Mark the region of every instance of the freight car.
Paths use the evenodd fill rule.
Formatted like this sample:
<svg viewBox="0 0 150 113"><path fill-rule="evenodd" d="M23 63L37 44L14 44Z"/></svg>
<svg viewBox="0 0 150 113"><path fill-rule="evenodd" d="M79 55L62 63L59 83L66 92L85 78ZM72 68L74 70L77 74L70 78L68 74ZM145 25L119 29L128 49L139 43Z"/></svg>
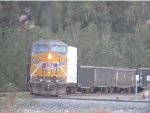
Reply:
<svg viewBox="0 0 150 113"><path fill-rule="evenodd" d="M78 66L77 82L78 84L77 83L78 89L78 91L84 93L90 93L88 92L92 93L93 92L94 82L94 77L95 71L94 66Z"/></svg>
<svg viewBox="0 0 150 113"><path fill-rule="evenodd" d="M78 90L83 92L84 93L89 93L89 92L93 93L97 92L106 93L112 93L117 92L115 93L128 92L134 92L135 84L135 70L133 69L129 69L123 68L117 69L113 67L103 67L85 66L80 66L78 69Z"/></svg>
<svg viewBox="0 0 150 113"><path fill-rule="evenodd" d="M135 69L120 68L118 69L114 69L115 73L114 74L114 79L113 84L114 92L119 92L119 93L123 92L130 93L134 92L135 86Z"/></svg>
<svg viewBox="0 0 150 113"><path fill-rule="evenodd" d="M138 68L137 71L137 73L135 74L139 75L138 88L138 92L140 92L140 91L148 89L148 84L147 77L150 76L150 68Z"/></svg>
<svg viewBox="0 0 150 113"><path fill-rule="evenodd" d="M75 47L69 46L65 43L59 40L40 39L40 40L37 41L32 43L30 50L29 58L28 69L27 78L28 88L31 94L50 95L57 95L66 93L66 88L68 92L69 91L72 91L74 88L77 81L77 48ZM72 72L73 69L73 74Z"/></svg>
<svg viewBox="0 0 150 113"><path fill-rule="evenodd" d="M91 93L100 91L101 92L110 92L112 88L113 76L112 76L114 72L114 71L113 67L102 67L86 66L80 66L78 69L78 83L79 91L83 91L81 92L86 93L92 92Z"/></svg>

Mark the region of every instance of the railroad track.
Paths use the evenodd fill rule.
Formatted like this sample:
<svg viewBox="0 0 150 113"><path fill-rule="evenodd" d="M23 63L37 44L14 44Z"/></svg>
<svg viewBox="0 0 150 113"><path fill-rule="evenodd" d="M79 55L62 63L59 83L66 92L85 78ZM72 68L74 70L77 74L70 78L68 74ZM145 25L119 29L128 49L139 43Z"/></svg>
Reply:
<svg viewBox="0 0 150 113"><path fill-rule="evenodd" d="M78 100L84 100L97 101L109 101L122 102L148 102L150 101L142 100L129 100L115 99L87 99L83 98L85 99L81 98L62 98L60 99L65 99Z"/></svg>
<svg viewBox="0 0 150 113"><path fill-rule="evenodd" d="M83 100L87 101L85 100L90 101L107 101L122 102L134 102L143 103L147 103L150 101L146 100L135 100L121 99L117 99L119 98L115 99L103 99L89 98L85 97L87 98L81 98L83 97L86 95L65 95L61 95L57 97L53 96L44 96L36 95L32 95L31 99L32 98L38 98L53 99L58 99L73 100ZM89 95L87 95L86 96L90 96ZM91 94L90 97L91 96L92 96ZM98 96L97 94L96 96ZM100 94L99 96L101 96Z"/></svg>
<svg viewBox="0 0 150 113"><path fill-rule="evenodd" d="M136 102L140 103L139 102L143 103L147 103L150 101L146 100L137 100L121 99L118 98L114 99L108 99L110 98L106 99L100 98L101 99L97 98L87 98L91 96L96 97L96 96L98 97L106 95L104 96L111 96L109 95L116 96L117 98L116 94L72 94L66 95L68 94L61 95L57 97L55 96L43 95L45 96L41 95L30 95L30 93L28 92L20 92L18 93L0 93L0 96L3 97L7 95L17 95L19 97L20 94L21 96L21 98L32 98L39 99L37 98L41 99L39 98L50 99L59 99L74 100L83 100L87 101L85 100L92 101L107 101L122 102ZM119 94L120 96L123 94ZM122 95L125 96L125 94ZM85 98L82 97L86 96L85 97Z"/></svg>

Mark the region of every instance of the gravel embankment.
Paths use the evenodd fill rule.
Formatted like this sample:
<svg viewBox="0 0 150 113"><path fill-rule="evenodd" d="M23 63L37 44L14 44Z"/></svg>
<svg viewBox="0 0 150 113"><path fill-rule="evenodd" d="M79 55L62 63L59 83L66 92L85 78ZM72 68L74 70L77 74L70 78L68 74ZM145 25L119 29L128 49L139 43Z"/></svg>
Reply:
<svg viewBox="0 0 150 113"><path fill-rule="evenodd" d="M103 109L108 109L112 112L110 113L149 113L150 111L150 104L146 103L141 103L121 102L117 102L99 101L101 102L95 101L91 101L75 100L71 100L53 99L36 99L32 100L22 100L18 101L18 106L16 106L20 109L31 112L36 112L55 113L96 113L96 109L105 108ZM102 112L97 112L100 113Z"/></svg>
<svg viewBox="0 0 150 113"><path fill-rule="evenodd" d="M24 98L18 97L20 98L9 98L7 97L6 99L3 97L0 98L0 113L42 113L150 113L150 103L142 102L124 102L104 101L98 101L82 100L78 100L60 99L40 98L30 98L30 96L28 96ZM80 96L76 95L72 96L67 96L65 97L75 98L82 97L80 98L106 99L116 99L117 96L119 98L117 99L133 100L135 99L135 95L130 95L113 94L115 95L107 94L108 95L103 94L97 95L98 94L94 95L84 95ZM102 112L101 109L107 109L107 111L106 112ZM142 99L139 95L138 98L138 99ZM12 112L10 111L14 109L15 112ZM1 107L2 105L3 107L3 108Z"/></svg>

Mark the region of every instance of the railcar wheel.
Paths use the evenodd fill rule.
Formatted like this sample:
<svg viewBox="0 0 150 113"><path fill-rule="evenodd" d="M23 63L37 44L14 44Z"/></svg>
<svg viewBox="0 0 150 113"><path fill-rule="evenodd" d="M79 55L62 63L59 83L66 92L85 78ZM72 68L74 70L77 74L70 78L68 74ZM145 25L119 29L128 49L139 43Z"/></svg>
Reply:
<svg viewBox="0 0 150 113"><path fill-rule="evenodd" d="M108 88L106 88L108 87L104 88L104 92L107 93L108 93Z"/></svg>
<svg viewBox="0 0 150 113"><path fill-rule="evenodd" d="M86 88L86 94L90 93L90 89L88 88Z"/></svg>
<svg viewBox="0 0 150 113"><path fill-rule="evenodd" d="M89 93L93 93L93 88L90 88L90 89Z"/></svg>
<svg viewBox="0 0 150 113"><path fill-rule="evenodd" d="M110 87L110 93L114 93L114 88L112 87Z"/></svg>
<svg viewBox="0 0 150 113"><path fill-rule="evenodd" d="M131 87L127 89L128 91L128 93L132 93L132 88Z"/></svg>

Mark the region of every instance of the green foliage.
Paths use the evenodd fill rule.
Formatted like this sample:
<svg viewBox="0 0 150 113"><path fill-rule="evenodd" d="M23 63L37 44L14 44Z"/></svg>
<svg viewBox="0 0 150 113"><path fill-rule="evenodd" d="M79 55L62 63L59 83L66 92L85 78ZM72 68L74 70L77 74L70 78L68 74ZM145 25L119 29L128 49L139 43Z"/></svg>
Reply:
<svg viewBox="0 0 150 113"><path fill-rule="evenodd" d="M8 83L8 84L3 86L2 91L3 92L10 92L14 93L18 91L17 90L16 86L12 83Z"/></svg>

